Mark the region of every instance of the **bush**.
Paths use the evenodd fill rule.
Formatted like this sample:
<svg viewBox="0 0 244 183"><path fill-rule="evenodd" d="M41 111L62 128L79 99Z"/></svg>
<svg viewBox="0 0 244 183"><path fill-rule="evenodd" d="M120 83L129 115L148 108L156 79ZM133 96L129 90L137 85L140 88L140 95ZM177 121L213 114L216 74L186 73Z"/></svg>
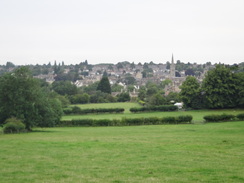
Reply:
<svg viewBox="0 0 244 183"><path fill-rule="evenodd" d="M81 109L77 106L73 106L75 107L72 107L72 109L65 109L63 110L65 114L69 115L70 114L83 114L98 113L122 113L124 112L124 108L103 108L93 109L95 108L89 109Z"/></svg>
<svg viewBox="0 0 244 183"><path fill-rule="evenodd" d="M112 123L112 121L108 119L102 119L98 120L94 120L93 125L94 126L110 126Z"/></svg>
<svg viewBox="0 0 244 183"><path fill-rule="evenodd" d="M78 120L72 120L72 125L75 126L93 126L93 124L94 120L92 119L82 119Z"/></svg>
<svg viewBox="0 0 244 183"><path fill-rule="evenodd" d="M150 117L148 118L144 118L144 124L147 125L152 125L159 124L160 123L160 119L156 117Z"/></svg>
<svg viewBox="0 0 244 183"><path fill-rule="evenodd" d="M152 106L148 107L130 108L130 112L134 113L148 111L175 111L179 108L177 106L171 105L161 105L159 106Z"/></svg>
<svg viewBox="0 0 244 183"><path fill-rule="evenodd" d="M22 121L15 118L10 118L5 121L6 123L3 127L3 132L6 133L18 133L25 132L25 125L26 124L22 123Z"/></svg>
<svg viewBox="0 0 244 183"><path fill-rule="evenodd" d="M181 115L183 116L178 116L176 119L177 122L180 123L184 123L189 122L190 124L193 118L191 115L184 115L186 116Z"/></svg>
<svg viewBox="0 0 244 183"><path fill-rule="evenodd" d="M244 120L244 113L240 113L242 114L239 114L236 116L238 120Z"/></svg>
<svg viewBox="0 0 244 183"><path fill-rule="evenodd" d="M236 117L234 115L228 114L223 114L219 115L208 115L203 117L206 122L213 122L228 121L232 120Z"/></svg>
<svg viewBox="0 0 244 183"><path fill-rule="evenodd" d="M176 123L176 118L174 117L164 117L161 119L162 123L165 123L172 124Z"/></svg>

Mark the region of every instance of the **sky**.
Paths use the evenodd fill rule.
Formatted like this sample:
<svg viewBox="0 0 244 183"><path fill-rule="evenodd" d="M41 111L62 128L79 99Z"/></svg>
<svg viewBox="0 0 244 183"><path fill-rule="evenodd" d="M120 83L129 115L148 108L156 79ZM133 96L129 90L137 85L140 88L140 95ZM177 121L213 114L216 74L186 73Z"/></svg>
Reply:
<svg viewBox="0 0 244 183"><path fill-rule="evenodd" d="M17 65L40 64L45 64L64 61L65 64L77 64L86 60L89 64L108 63L117 63L123 61L141 63L153 61L155 63L164 63L171 60L173 53L175 59L185 63L206 63L206 62L231 64L244 62L244 0L149 0L0 0L0 65L4 65L9 61Z"/></svg>

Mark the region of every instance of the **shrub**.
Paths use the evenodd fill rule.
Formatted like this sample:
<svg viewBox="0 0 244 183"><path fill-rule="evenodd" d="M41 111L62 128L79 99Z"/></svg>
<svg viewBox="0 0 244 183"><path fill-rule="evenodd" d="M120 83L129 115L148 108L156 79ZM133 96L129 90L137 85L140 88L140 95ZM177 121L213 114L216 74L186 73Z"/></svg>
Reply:
<svg viewBox="0 0 244 183"><path fill-rule="evenodd" d="M179 108L177 106L171 105L161 105L159 106L154 106L146 107L134 108L130 108L130 112L136 113L137 112L152 111L175 111Z"/></svg>
<svg viewBox="0 0 244 183"><path fill-rule="evenodd" d="M144 120L142 119L144 118L125 118L123 119L125 124L128 125L143 125Z"/></svg>
<svg viewBox="0 0 244 183"><path fill-rule="evenodd" d="M237 117L236 115L237 119L242 120L244 120L244 113L240 113L242 114L238 114Z"/></svg>
<svg viewBox="0 0 244 183"><path fill-rule="evenodd" d="M189 124L192 120L194 118L190 115L180 115L182 116L178 116L176 119L177 122L180 123L184 123L189 122Z"/></svg>
<svg viewBox="0 0 244 183"><path fill-rule="evenodd" d="M161 121L163 122L161 123L166 123L171 124L176 123L176 118L174 117L163 117Z"/></svg>
<svg viewBox="0 0 244 183"><path fill-rule="evenodd" d="M72 125L75 126L93 126L93 121L95 120L91 119L82 119L78 120L72 120Z"/></svg>
<svg viewBox="0 0 244 183"><path fill-rule="evenodd" d="M236 117L234 115L228 114L223 114L219 115L208 115L203 117L206 122L214 122L227 121L232 120Z"/></svg>
<svg viewBox="0 0 244 183"><path fill-rule="evenodd" d="M64 114L67 115L72 114L72 109L63 109Z"/></svg>
<svg viewBox="0 0 244 183"><path fill-rule="evenodd" d="M81 113L81 109L79 107L75 106L73 107L72 108L72 113L76 114L80 114Z"/></svg>
<svg viewBox="0 0 244 183"><path fill-rule="evenodd" d="M111 120L107 119L101 119L99 120L94 120L93 125L94 126L111 126L109 125L113 122Z"/></svg>
<svg viewBox="0 0 244 183"><path fill-rule="evenodd" d="M144 118L144 124L147 125L152 125L159 124L160 123L160 119L156 117L150 117L148 118Z"/></svg>
<svg viewBox="0 0 244 183"><path fill-rule="evenodd" d="M6 123L3 127L3 132L6 133L18 133L25 132L25 125L26 124L22 123L22 121L15 118L10 118L5 121Z"/></svg>

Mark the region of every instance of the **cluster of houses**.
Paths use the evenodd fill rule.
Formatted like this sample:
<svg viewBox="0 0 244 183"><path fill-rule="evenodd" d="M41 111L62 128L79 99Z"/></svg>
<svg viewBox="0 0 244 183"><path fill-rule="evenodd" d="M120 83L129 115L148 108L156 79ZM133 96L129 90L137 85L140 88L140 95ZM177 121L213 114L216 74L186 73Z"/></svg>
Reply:
<svg viewBox="0 0 244 183"><path fill-rule="evenodd" d="M125 91L127 86L123 81L123 79L129 76L134 78L134 91L130 93L131 96L136 97L138 93L139 87L145 85L148 81L159 84L163 81L167 79L171 80L171 83L164 88L166 96L170 92L180 92L180 86L186 78L185 71L180 72L180 76L176 77L176 73L175 64L173 56L170 65L170 69L168 68L166 63L154 64L147 64L147 69L150 70L146 78L143 74L145 71L145 65L139 64L132 64L128 62L123 62L122 66L117 64L100 64L94 65L88 69L85 65L81 71L80 69L79 73L86 72L88 75L82 75L82 79L74 81L73 84L78 87L87 86L98 81L100 81L105 71L107 72L110 83L112 85L116 83L122 86ZM46 80L46 82L51 83L55 81L55 75L53 70L47 74L41 74L34 77ZM204 77L205 73L210 69L205 67L204 71L197 79L201 82ZM70 67L64 69L64 73L69 73L72 68Z"/></svg>

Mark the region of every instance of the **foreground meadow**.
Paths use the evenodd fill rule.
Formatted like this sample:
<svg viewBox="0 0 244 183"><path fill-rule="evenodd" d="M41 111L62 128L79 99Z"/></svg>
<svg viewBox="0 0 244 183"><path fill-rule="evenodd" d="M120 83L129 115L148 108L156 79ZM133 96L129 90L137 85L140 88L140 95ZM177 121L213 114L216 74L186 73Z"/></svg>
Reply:
<svg viewBox="0 0 244 183"><path fill-rule="evenodd" d="M23 134L12 134L6 135L0 134L0 156L1 160L0 171L0 181L5 183L12 182L24 183L33 182L107 182L115 183L124 182L192 182L244 182L244 156L243 152L244 146L244 122L237 122L215 123L192 125L170 125L148 126L112 127L82 127L35 129L35 132Z"/></svg>

